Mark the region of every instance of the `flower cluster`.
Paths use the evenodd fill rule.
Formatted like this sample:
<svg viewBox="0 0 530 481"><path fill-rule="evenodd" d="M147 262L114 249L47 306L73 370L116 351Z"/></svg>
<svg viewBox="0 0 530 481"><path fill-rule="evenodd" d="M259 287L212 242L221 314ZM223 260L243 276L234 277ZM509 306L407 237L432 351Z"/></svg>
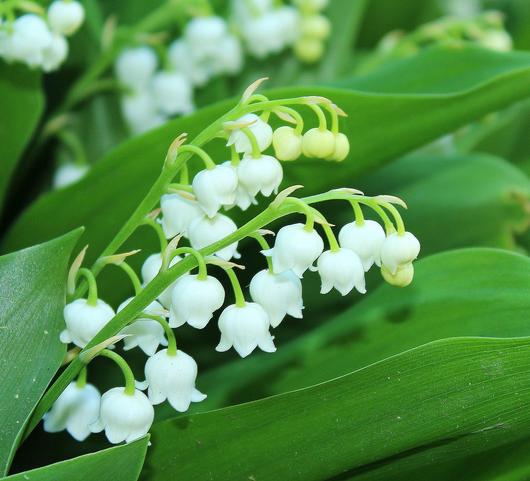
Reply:
<svg viewBox="0 0 530 481"><path fill-rule="evenodd" d="M9 62L15 61L23 63L32 68L39 68L46 72L56 70L65 60L68 54L68 43L65 37L69 36L76 32L83 22L84 18L84 8L79 2L72 0L54 0L45 13L39 5L28 2L6 2L4 10L0 10L0 57ZM28 8L35 13L25 13L15 18L15 12L17 8L22 9Z"/></svg>
<svg viewBox="0 0 530 481"><path fill-rule="evenodd" d="M166 49L161 47L157 50L163 52L160 59L155 48L145 45L127 48L121 52L115 63L116 77L127 90L121 100L122 113L133 133L141 133L160 125L173 116L187 114L194 109L193 93L195 88L203 87L210 80L221 75L236 75L241 71L244 61L244 51L259 59L278 53L292 46L297 57L303 62L314 62L320 59L324 50L324 41L330 33L330 21L321 13L327 5L327 0L296 0L294 5L277 6L272 0L234 0L231 4L231 11L228 23L224 18L212 15L194 17L183 27L182 36L173 40Z"/></svg>
<svg viewBox="0 0 530 481"><path fill-rule="evenodd" d="M171 146L160 178L165 180L163 191L153 191L161 206L147 215L142 211L141 223L154 228L160 243L160 251L147 256L141 269L141 279L125 260L135 252L102 256L91 270L82 266L84 250L72 264L67 289L73 299L63 309L66 326L60 337L63 343L72 343L81 350L80 358L85 364L97 355L112 359L123 371L126 383L101 395L94 386L86 382L86 366L76 381L70 383L44 418L44 428L51 432L67 429L75 439L83 440L92 432L104 431L110 443L129 442L145 434L153 423L154 406L167 400L178 413L187 411L191 403L202 402L207 397L195 387L199 367L191 356L178 348L174 330L186 324L197 330L204 329L218 313L219 341L215 350L222 352L232 349L244 359L257 349L269 353L276 352L273 332L288 317L303 318L302 280L308 269L319 273L323 295L335 289L343 296L353 291L366 293L365 274L373 265L380 266L383 278L392 285L407 286L413 279L413 262L419 254L419 242L406 228L395 204L403 204L401 200L390 196L368 197L356 190L344 188L305 198L291 196L299 185L281 191L263 212L239 228L226 212L234 208L245 209L278 191L283 177L282 160L292 161L302 154L335 160L343 160L349 149L348 137L338 130L342 110L327 99L320 97L274 100L255 94L256 83L247 90L238 105L201 134L203 139L225 138L230 160L219 158L216 163L206 151L204 143L186 143L186 134L179 136ZM126 299L116 311L99 297L95 275L106 265L118 265L131 279L136 296ZM259 244L266 266L252 277L247 296L236 277L238 241L245 237L253 238ZM337 239L331 225L313 205L328 201L345 201L352 205L354 219L340 229ZM137 382L128 364L114 349L123 338L125 351L139 347L147 356L144 370L145 382ZM291 214L301 214L305 221L285 225L279 229L272 247L267 241L264 227L273 221ZM304 119L297 108L307 108L316 115L319 126L304 132ZM126 319L106 338L95 344L98 333L117 323L117 319ZM87 298L74 295L81 276L86 280ZM363 206L372 209L384 225L364 218ZM199 160L205 165L189 180L191 159ZM225 274L231 286L232 296L214 274L214 270ZM271 114L295 126L271 126ZM332 129L328 131L326 111L332 119ZM132 310L140 301L145 308ZM179 171L180 183L172 183ZM83 284L76 290L82 295Z"/></svg>

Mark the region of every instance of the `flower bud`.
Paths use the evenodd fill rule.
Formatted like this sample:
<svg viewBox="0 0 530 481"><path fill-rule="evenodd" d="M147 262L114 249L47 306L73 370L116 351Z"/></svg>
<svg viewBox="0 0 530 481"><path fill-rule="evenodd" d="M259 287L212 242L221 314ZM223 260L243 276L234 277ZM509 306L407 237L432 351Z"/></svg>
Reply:
<svg viewBox="0 0 530 481"><path fill-rule="evenodd" d="M193 248L199 250L209 245L222 239L237 230L237 225L228 217L222 214L216 214L212 219L205 216L192 222L189 229L189 240ZM237 242L236 242L216 252L215 255L227 261L234 257L238 257L237 251Z"/></svg>
<svg viewBox="0 0 530 481"><path fill-rule="evenodd" d="M492 30L486 32L479 40L481 45L492 50L504 52L512 50L513 44L512 39L508 33L502 30Z"/></svg>
<svg viewBox="0 0 530 481"><path fill-rule="evenodd" d="M197 202L178 194L167 194L162 196L160 202L161 210L163 215L162 220L162 226L165 234L168 239L172 238L179 234L187 235L188 229L192 221L203 216L203 212Z"/></svg>
<svg viewBox="0 0 530 481"><path fill-rule="evenodd" d="M235 121L239 123L243 123L254 122L247 127L255 137L261 152L262 152L270 146L272 141L272 127L255 114L246 114ZM237 152L249 154L252 153L252 146L246 134L239 129L235 129L230 134L227 144L227 146L234 145Z"/></svg>
<svg viewBox="0 0 530 481"><path fill-rule="evenodd" d="M271 327L275 328L279 325L287 314L296 318L302 318L303 301L302 296L302 285L300 280L292 271L288 271L278 274L271 273L267 268L255 274L250 283L250 294L253 301L261 305L265 310L269 317Z"/></svg>
<svg viewBox="0 0 530 481"><path fill-rule="evenodd" d="M315 13L319 12L323 10L328 6L329 0L295 0L294 4L304 13Z"/></svg>
<svg viewBox="0 0 530 481"><path fill-rule="evenodd" d="M244 156L237 167L237 173L240 185L246 190L251 197L255 197L260 192L266 197L270 196L272 192L277 193L283 178L283 170L281 165L276 158L268 155L261 155L258 159L251 156Z"/></svg>
<svg viewBox="0 0 530 481"><path fill-rule="evenodd" d="M188 410L191 402L199 402L205 399L207 396L196 389L195 384L198 370L197 365L193 358L179 349L175 355L168 355L167 348L158 352L147 360L145 367L145 374L148 385L148 397L150 402L154 405L160 404L167 399L170 405L179 412L184 412Z"/></svg>
<svg viewBox="0 0 530 481"><path fill-rule="evenodd" d="M285 226L280 229L277 234L274 247L266 251L261 251L264 255L272 257L273 269L276 274L291 270L299 277L302 277L304 273L322 253L324 246L323 240L315 230L307 231L304 224L298 223L291 225Z"/></svg>
<svg viewBox="0 0 530 481"><path fill-rule="evenodd" d="M332 132L326 129L312 128L303 135L302 144L302 148L304 156L312 158L319 158L324 159L332 155L335 149L335 137Z"/></svg>
<svg viewBox="0 0 530 481"><path fill-rule="evenodd" d="M381 261L381 248L386 238L384 230L378 222L371 220L366 220L360 225L355 222L349 223L343 226L339 233L339 242L341 247L352 250L359 256L363 264L364 270L368 271L374 263L380 267Z"/></svg>
<svg viewBox="0 0 530 481"><path fill-rule="evenodd" d="M100 432L105 430L105 434L110 443L117 444L124 441L128 443L140 438L147 434L154 420L154 409L148 398L140 390L135 390L134 394L130 395L126 393L124 387L115 387L103 394L101 401L101 406L99 419L95 423L90 426L91 432Z"/></svg>
<svg viewBox="0 0 530 481"><path fill-rule="evenodd" d="M85 384L83 387L77 386L76 382L71 382L57 399L53 405L50 411L45 414L43 418L45 432L54 433L66 430L76 441L83 441L88 437L91 432L89 426L98 420L100 408L101 397L97 388L90 384Z"/></svg>
<svg viewBox="0 0 530 481"><path fill-rule="evenodd" d="M233 169L226 165L217 165L213 168L203 170L196 174L192 184L195 195L199 204L208 217L213 218L216 214L221 206L229 206L234 203L238 184L238 179L237 174Z"/></svg>
<svg viewBox="0 0 530 481"><path fill-rule="evenodd" d="M169 323L171 327L179 327L187 323L191 326L197 329L203 329L214 315L212 314L224 304L225 294L222 284L214 277L208 275L205 279L201 279L196 275L187 274L177 279L172 293Z"/></svg>
<svg viewBox="0 0 530 481"><path fill-rule="evenodd" d="M218 323L221 334L220 342L216 348L217 351L222 352L226 351L232 347L236 350L241 357L246 357L257 347L266 352L275 352L276 350L273 340L274 339L269 332L269 318L263 307L258 304L246 302L244 306L240 307L235 305L231 305L224 309L220 316Z"/></svg>
<svg viewBox="0 0 530 481"><path fill-rule="evenodd" d="M316 14L314 15L306 16L302 18L301 23L301 36L309 38L319 40L323 40L327 38L330 34L331 26L330 21L323 15Z"/></svg>
<svg viewBox="0 0 530 481"><path fill-rule="evenodd" d="M383 243L381 250L381 262L392 275L395 275L399 267L410 263L417 258L420 251L420 244L417 238L409 232L406 232L402 234L395 232L388 236Z"/></svg>
<svg viewBox="0 0 530 481"><path fill-rule="evenodd" d="M286 161L290 161L298 159L302 152L302 135L297 133L293 127L283 126L276 129L273 134L272 141L276 156L279 160Z"/></svg>
<svg viewBox="0 0 530 481"><path fill-rule="evenodd" d="M301 61L305 63L314 63L318 61L322 56L324 52L324 45L320 40L309 37L300 37L294 45L294 52L297 58Z"/></svg>
<svg viewBox="0 0 530 481"><path fill-rule="evenodd" d="M189 81L183 74L176 72L169 72L163 71L154 75L152 82L153 97L157 108L166 115L188 114L194 110L192 85Z"/></svg>
<svg viewBox="0 0 530 481"><path fill-rule="evenodd" d="M366 293L364 274L364 269L360 258L356 253L348 249L341 249L335 252L330 250L325 252L318 258L317 267L322 283L320 292L323 294L330 292L333 287L335 288L344 296L350 292L354 287L362 294Z"/></svg>
<svg viewBox="0 0 530 481"><path fill-rule="evenodd" d="M399 287L405 287L409 285L412 281L414 276L414 268L412 262L410 263L399 266L393 275L388 268L384 264L381 268L381 274L385 281L394 286Z"/></svg>
<svg viewBox="0 0 530 481"><path fill-rule="evenodd" d="M326 160L335 161L343 161L348 155L350 150L350 146L349 141L346 135L342 133L334 134L335 139L335 143L333 152L330 156L326 157Z"/></svg>
<svg viewBox="0 0 530 481"><path fill-rule="evenodd" d="M88 343L115 315L114 309L102 300L98 299L96 305L92 305L88 303L87 299L78 299L66 305L63 312L66 325L66 329L61 332L60 337L61 342L67 344L72 342L79 347L84 348Z"/></svg>
<svg viewBox="0 0 530 481"><path fill-rule="evenodd" d="M87 173L89 169L89 165L79 165L72 163L65 163L60 166L56 171L53 178L53 187L57 189L60 188L65 187L74 183L81 179Z"/></svg>
<svg viewBox="0 0 530 481"><path fill-rule="evenodd" d="M152 48L143 46L141 47L125 49L119 56L116 61L115 66L116 75L119 81L128 86L135 89L141 89L146 88L148 84L155 72L158 62L156 54Z"/></svg>
<svg viewBox="0 0 530 481"><path fill-rule="evenodd" d="M48 8L47 13L48 22L52 30L63 35L71 35L80 27L84 20L85 14L84 8L78 1L54 0Z"/></svg>

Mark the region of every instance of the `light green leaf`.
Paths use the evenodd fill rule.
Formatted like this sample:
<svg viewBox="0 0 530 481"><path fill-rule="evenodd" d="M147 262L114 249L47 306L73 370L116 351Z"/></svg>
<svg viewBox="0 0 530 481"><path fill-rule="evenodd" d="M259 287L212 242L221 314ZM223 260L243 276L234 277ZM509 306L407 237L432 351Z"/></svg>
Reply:
<svg viewBox="0 0 530 481"><path fill-rule="evenodd" d="M81 481L136 481L139 476L144 460L149 440L147 436L132 443L114 447L36 469L12 475L1 479L0 481L60 481L64 480Z"/></svg>
<svg viewBox="0 0 530 481"><path fill-rule="evenodd" d="M66 348L59 340L59 334L64 324L62 313L65 300L66 278L70 255L83 230L79 229L58 239L1 257L0 262L0 350L0 372L2 372L2 385L0 391L0 473L4 475L8 468L29 416L63 360Z"/></svg>
<svg viewBox="0 0 530 481"><path fill-rule="evenodd" d="M0 172L0 210L9 185L12 174L23 151L31 137L43 110L44 104L44 98L40 86L40 76L37 72L33 72L19 65L8 65L0 60L0 141L1 151Z"/></svg>
<svg viewBox="0 0 530 481"><path fill-rule="evenodd" d="M373 466L388 464L416 453L434 462L441 458L459 458L526 437L530 426L530 412L527 408L530 397L530 339L451 338L434 342L387 359L339 378L308 388L245 404L159 423L152 428L153 448L146 459L149 470L144 480L155 481L176 477L182 479L234 480L238 479L275 480L282 479L297 480L350 479L353 474L365 472Z"/></svg>

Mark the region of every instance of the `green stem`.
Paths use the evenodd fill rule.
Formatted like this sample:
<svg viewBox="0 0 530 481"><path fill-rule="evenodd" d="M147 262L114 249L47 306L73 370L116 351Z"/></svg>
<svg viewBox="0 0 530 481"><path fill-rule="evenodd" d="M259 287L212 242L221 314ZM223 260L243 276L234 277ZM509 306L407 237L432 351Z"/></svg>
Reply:
<svg viewBox="0 0 530 481"><path fill-rule="evenodd" d="M362 210L358 201L353 201L352 199L351 204L352 206L354 211L355 219L357 226L363 226L365 222L364 217Z"/></svg>
<svg viewBox="0 0 530 481"><path fill-rule="evenodd" d="M303 118L299 112L292 108L285 106L281 106L276 109L276 110L284 112L290 115L295 119L296 123L295 132L298 134L302 134L304 126L304 123Z"/></svg>
<svg viewBox="0 0 530 481"><path fill-rule="evenodd" d="M252 154L251 154L253 158L260 158L261 156L261 152L256 138L252 131L247 127L244 127L240 129L247 137L251 145L252 150Z"/></svg>
<svg viewBox="0 0 530 481"><path fill-rule="evenodd" d="M258 232L253 233L249 236L252 237L259 243L260 247L264 250L269 250L270 246L264 236ZM269 272L273 274L273 267L272 258L269 256L265 256L267 263Z"/></svg>
<svg viewBox="0 0 530 481"><path fill-rule="evenodd" d="M187 165L184 165L181 170L180 181L180 185L189 187L190 182L189 181L189 170Z"/></svg>
<svg viewBox="0 0 530 481"><path fill-rule="evenodd" d="M182 254L188 254L194 256L197 262L199 273L198 271L197 280L205 280L207 277L207 269L206 262L202 254L198 251L190 247L180 247L171 253L171 258L173 258L177 255Z"/></svg>
<svg viewBox="0 0 530 481"><path fill-rule="evenodd" d="M226 268L224 269L228 276L231 283L234 294L235 300L235 305L238 307L245 307L246 303L242 290L241 286L237 277L237 276L232 268Z"/></svg>
<svg viewBox="0 0 530 481"><path fill-rule="evenodd" d="M299 198L291 197L287 197L284 201L284 203L290 203L295 205L298 207L298 211L302 213L306 216L305 230L309 232L313 231L314 225L314 213L310 206L305 202Z"/></svg>
<svg viewBox="0 0 530 481"><path fill-rule="evenodd" d="M330 105L328 104L324 104L324 105L326 109L330 114L331 118L331 131L334 135L339 133L339 118L338 114L334 108Z"/></svg>
<svg viewBox="0 0 530 481"><path fill-rule="evenodd" d="M321 131L327 130L327 121L324 113L322 109L317 105L309 103L308 106L314 111L317 116L319 124L319 130L323 130Z"/></svg>
<svg viewBox="0 0 530 481"><path fill-rule="evenodd" d="M386 202L380 204L385 208L392 214L396 223L397 231L398 235L403 235L406 231L404 223L402 218L399 212L396 208L395 206L390 203Z"/></svg>
<svg viewBox="0 0 530 481"><path fill-rule="evenodd" d="M179 148L179 152L190 152L196 155L203 161L206 168L210 170L216 167L216 163L212 159L203 149L197 146L189 144L190 145L184 145Z"/></svg>
<svg viewBox="0 0 530 481"><path fill-rule="evenodd" d="M98 355L110 359L116 363L121 370L123 374L125 382L125 394L130 395L134 395L136 389L135 386L135 380L134 375L130 367L123 357L114 352L107 349L103 349Z"/></svg>
<svg viewBox="0 0 530 481"><path fill-rule="evenodd" d="M313 208L311 208L315 215L319 217L324 223L321 224L327 238L330 248L331 252L336 252L340 250L340 247L331 227L324 216L317 210Z"/></svg>
<svg viewBox="0 0 530 481"><path fill-rule="evenodd" d="M76 386L79 388L84 388L87 382L87 368L86 366L81 369L76 381Z"/></svg>
<svg viewBox="0 0 530 481"><path fill-rule="evenodd" d="M163 328L166 335L168 341L167 354L174 357L177 353L177 344L175 335L173 331L164 317L150 314L144 312L138 317L142 319L151 319L157 321Z"/></svg>
<svg viewBox="0 0 530 481"><path fill-rule="evenodd" d="M74 163L81 166L84 166L88 164L87 158L82 144L79 138L73 133L65 130L60 130L57 135L59 139L62 143L68 147L72 154L74 159Z"/></svg>
<svg viewBox="0 0 530 481"><path fill-rule="evenodd" d="M167 247L167 240L165 234L161 225L154 219L150 217L144 219L142 224L150 227L154 230L157 235L159 242L160 248L160 252L164 252Z"/></svg>
<svg viewBox="0 0 530 481"><path fill-rule="evenodd" d="M88 292L87 303L92 306L97 305L98 298L98 294L97 285L95 277L93 273L90 269L86 268L80 268L77 274L77 278L83 276L86 280L88 284Z"/></svg>
<svg viewBox="0 0 530 481"><path fill-rule="evenodd" d="M168 187L168 192L172 192L173 193L178 192L182 192L193 193L193 189L191 185L183 183L170 183ZM187 165L186 168L187 170Z"/></svg>
<svg viewBox="0 0 530 481"><path fill-rule="evenodd" d="M235 143L230 146L231 154L231 165L233 166L237 166L239 163L240 162L240 158L238 153L235 147Z"/></svg>
<svg viewBox="0 0 530 481"><path fill-rule="evenodd" d="M134 270L129 264L123 261L118 264L115 264L119 267L127 274L130 279L134 289L136 297L142 292L142 285L138 276Z"/></svg>

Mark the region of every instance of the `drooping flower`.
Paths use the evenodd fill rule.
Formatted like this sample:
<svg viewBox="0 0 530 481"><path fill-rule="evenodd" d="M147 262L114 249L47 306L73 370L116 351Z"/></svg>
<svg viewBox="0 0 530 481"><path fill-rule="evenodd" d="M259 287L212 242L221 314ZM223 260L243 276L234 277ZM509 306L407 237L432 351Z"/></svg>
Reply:
<svg viewBox="0 0 530 481"><path fill-rule="evenodd" d="M261 155L258 159L251 156L244 156L237 167L237 171L240 184L253 199L260 191L266 197L270 196L273 192L277 193L279 185L281 184L283 177L283 170L281 164L274 157L267 155Z"/></svg>
<svg viewBox="0 0 530 481"><path fill-rule="evenodd" d="M213 168L203 170L196 174L193 180L192 187L199 204L210 219L216 215L221 206L229 206L233 204L235 200L238 183L237 174L229 166L224 165L218 165Z"/></svg>
<svg viewBox="0 0 530 481"><path fill-rule="evenodd" d="M227 24L223 18L216 16L204 16L202 17L196 17L189 21L186 25L184 33L184 38L194 52L196 56L204 58L214 55L218 52L219 46L223 40L227 33Z"/></svg>
<svg viewBox="0 0 530 481"><path fill-rule="evenodd" d="M269 330L270 321L266 311L260 304L247 302L244 306L231 305L225 308L221 314L218 323L221 334L220 342L215 349L221 353L233 347L241 357L246 357L257 347L266 352L275 352L276 348Z"/></svg>
<svg viewBox="0 0 530 481"><path fill-rule="evenodd" d="M325 159L333 155L335 148L335 137L333 133L327 129L313 128L304 133L302 140L302 146L303 154L307 157Z"/></svg>
<svg viewBox="0 0 530 481"><path fill-rule="evenodd" d="M222 239L237 230L237 225L227 216L218 213L212 219L205 216L192 222L188 232L191 245L194 249L199 250ZM237 242L223 248L214 253L222 259L227 261L234 257L238 257L237 250Z"/></svg>
<svg viewBox="0 0 530 481"><path fill-rule="evenodd" d="M379 267L381 264L381 249L386 237L384 230L378 222L371 220L364 220L362 224L355 222L348 223L342 227L339 233L339 242L341 247L349 249L356 253L361 259L365 271L368 271L374 263Z"/></svg>
<svg viewBox="0 0 530 481"><path fill-rule="evenodd" d="M178 279L175 284L172 295L169 323L171 327L179 327L186 323L195 328L199 329L203 329L212 317L214 312L224 304L225 294L222 284L214 277L208 275L205 279L201 279L196 275L186 274Z"/></svg>
<svg viewBox="0 0 530 481"><path fill-rule="evenodd" d="M156 54L150 47L144 46L140 47L125 49L119 56L115 64L115 69L117 77L122 83L135 89L145 89L148 85L156 70L158 62Z"/></svg>
<svg viewBox="0 0 530 481"><path fill-rule="evenodd" d="M287 314L296 318L302 318L303 301L302 296L302 285L300 279L291 271L286 271L279 274L270 273L267 268L255 274L250 283L250 294L253 301L259 304L264 308L268 315L270 320L270 325L274 328L278 326Z"/></svg>
<svg viewBox="0 0 530 481"><path fill-rule="evenodd" d="M83 386L78 386L76 382L71 382L57 399L53 405L50 411L45 414L43 418L45 431L51 433L59 432L65 430L77 441L84 441L91 433L89 426L98 420L99 415L101 396L97 388L90 384L86 384Z"/></svg>
<svg viewBox="0 0 530 481"><path fill-rule="evenodd" d="M47 9L47 18L52 30L62 35L70 35L77 31L83 22L84 21L85 13L83 6L78 1L58 0L54 0Z"/></svg>
<svg viewBox="0 0 530 481"><path fill-rule="evenodd" d="M151 282L158 274L162 265L162 257L160 253L156 253L149 256L144 262L141 269L142 280L144 286ZM175 282L169 286L159 295L158 299L164 307L169 308L171 301L171 296L175 283ZM171 267L180 261L182 257L175 256L168 265Z"/></svg>
<svg viewBox="0 0 530 481"><path fill-rule="evenodd" d="M8 56L13 59L21 61L32 67L37 67L42 65L43 59L43 52L52 42L52 34L44 20L40 17L34 14L24 14L17 18L12 25L12 32L10 36Z"/></svg>
<svg viewBox="0 0 530 481"><path fill-rule="evenodd" d="M161 115L157 112L151 92L147 90L139 90L130 94L124 95L121 99L121 106L123 115L132 131L136 133L141 133L147 131L160 125L165 122L165 117Z"/></svg>
<svg viewBox="0 0 530 481"><path fill-rule="evenodd" d="M121 330L120 334L127 336L123 339L125 351L138 347L149 356L152 356L156 351L159 345L167 346L167 341L164 334L164 330L160 323L155 320L146 318L147 319L138 318ZM144 309L145 313L164 317L165 313L164 307L155 300ZM117 310L118 313L129 304L133 298L129 298L120 304Z"/></svg>
<svg viewBox="0 0 530 481"><path fill-rule="evenodd" d="M68 44L66 40L62 35L53 33L50 44L47 47L43 49L42 56L42 69L46 72L50 72L57 69L65 60L68 54Z"/></svg>
<svg viewBox="0 0 530 481"><path fill-rule="evenodd" d="M333 133L335 142L334 147L332 154L325 158L325 160L338 161L343 161L348 155L350 150L350 146L349 141L346 135L342 133L338 133L334 134Z"/></svg>
<svg viewBox="0 0 530 481"><path fill-rule="evenodd" d="M102 300L98 299L96 304L92 305L85 299L77 299L65 306L64 311L64 317L67 328L60 333L60 341L66 344L72 342L79 347L83 348L115 315L114 309Z"/></svg>
<svg viewBox="0 0 530 481"><path fill-rule="evenodd" d="M171 406L179 412L183 412L187 411L191 402L202 402L207 396L196 389L195 384L198 370L196 362L192 357L180 350L177 351L176 355L169 355L167 349L163 349L148 359L145 366L145 374L148 385L148 397L151 403L155 405L162 403L167 399Z"/></svg>
<svg viewBox="0 0 530 481"><path fill-rule="evenodd" d="M193 95L193 91L192 86L187 78L182 74L178 72L172 72L162 71L155 74L152 80L153 99L158 110L167 115L188 114L194 110Z"/></svg>
<svg viewBox="0 0 530 481"><path fill-rule="evenodd" d="M160 202L161 210L163 215L162 220L162 226L167 238L172 238L179 234L187 235L189 226L193 220L203 216L203 212L198 203L179 194L167 194L162 196Z"/></svg>
<svg viewBox="0 0 530 481"><path fill-rule="evenodd" d="M111 443L116 444L120 443L124 441L128 443L140 438L148 432L153 422L154 416L154 410L152 405L146 395L139 390L135 390L134 394L127 394L124 387L115 387L103 394L101 401L101 406L98 420L90 426L92 432L100 432L104 430L107 438Z"/></svg>
<svg viewBox="0 0 530 481"><path fill-rule="evenodd" d="M381 262L392 275L395 275L399 267L410 263L418 257L420 250L420 244L417 238L410 232L405 232L402 234L395 232L386 237L381 249Z"/></svg>
<svg viewBox="0 0 530 481"><path fill-rule="evenodd" d="M297 276L301 278L303 274L323 252L324 246L324 242L315 229L308 231L303 224L299 223L282 227L277 234L274 246L271 250L261 251L264 255L272 257L273 269L275 273L280 273L291 269Z"/></svg>
<svg viewBox="0 0 530 481"><path fill-rule="evenodd" d="M323 294L330 292L332 288L336 288L343 296L349 293L355 287L357 291L364 294L366 292L363 265L358 255L354 252L348 249L341 248L337 251L327 250L318 258L317 267L322 283L320 292Z"/></svg>
<svg viewBox="0 0 530 481"><path fill-rule="evenodd" d="M290 161L298 159L302 153L302 135L297 133L296 130L288 126L283 126L276 129L273 134L272 142L275 152L276 157L280 160L285 161Z"/></svg>
<svg viewBox="0 0 530 481"><path fill-rule="evenodd" d="M260 151L262 152L270 146L272 141L272 127L255 114L246 114L236 120L237 123L248 124L248 128L255 137ZM230 134L227 144L227 146L234 145L237 152L249 154L252 153L252 146L250 141L245 133L239 129L234 129Z"/></svg>
<svg viewBox="0 0 530 481"><path fill-rule="evenodd" d="M381 269L382 276L386 282L394 286L399 287L405 287L409 285L412 281L414 276L414 267L411 261L410 263L400 265L393 275L384 264Z"/></svg>

